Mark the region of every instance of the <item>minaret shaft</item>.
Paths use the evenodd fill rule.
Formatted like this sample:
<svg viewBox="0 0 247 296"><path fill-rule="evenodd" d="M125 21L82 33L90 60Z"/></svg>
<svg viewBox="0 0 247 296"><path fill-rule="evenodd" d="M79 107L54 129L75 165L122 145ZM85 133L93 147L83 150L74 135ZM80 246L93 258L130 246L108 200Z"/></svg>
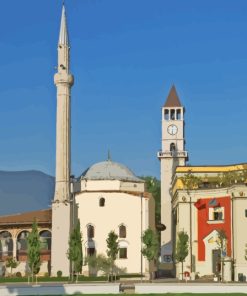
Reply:
<svg viewBox="0 0 247 296"><path fill-rule="evenodd" d="M71 112L70 103L71 97L70 90L73 83L73 76L69 72L69 45L59 44L58 49L58 71L54 77L54 82L57 87L57 115L56 138L56 182L55 195L54 200L64 201L70 199L70 175L71 169L70 165L71 161L71 151L70 147L71 139L70 133L71 125Z"/></svg>
<svg viewBox="0 0 247 296"><path fill-rule="evenodd" d="M70 73L70 68L69 64L70 58L70 49L68 41L68 33L66 23L65 9L63 5L58 47L58 61L57 72L54 76L54 82L57 88L57 107L56 130L56 179L54 201L52 205L52 260L51 264L52 268L52 274L55 275L59 269L65 277L70 274L70 265L67 256L68 244L70 231L71 209L70 177L71 169L71 88L73 84L73 77Z"/></svg>

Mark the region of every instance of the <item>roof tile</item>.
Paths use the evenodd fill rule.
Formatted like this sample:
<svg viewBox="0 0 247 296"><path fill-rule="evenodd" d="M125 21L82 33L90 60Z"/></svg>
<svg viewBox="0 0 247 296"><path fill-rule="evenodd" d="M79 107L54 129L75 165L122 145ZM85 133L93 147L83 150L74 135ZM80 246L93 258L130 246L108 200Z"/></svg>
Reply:
<svg viewBox="0 0 247 296"><path fill-rule="evenodd" d="M170 90L169 94L166 101L164 105L164 107L182 107L181 103L178 96L175 86L173 85Z"/></svg>
<svg viewBox="0 0 247 296"><path fill-rule="evenodd" d="M0 224L32 224L35 219L37 223L51 223L52 214L51 209L46 209L44 210L34 211L17 214L12 215L0 216Z"/></svg>

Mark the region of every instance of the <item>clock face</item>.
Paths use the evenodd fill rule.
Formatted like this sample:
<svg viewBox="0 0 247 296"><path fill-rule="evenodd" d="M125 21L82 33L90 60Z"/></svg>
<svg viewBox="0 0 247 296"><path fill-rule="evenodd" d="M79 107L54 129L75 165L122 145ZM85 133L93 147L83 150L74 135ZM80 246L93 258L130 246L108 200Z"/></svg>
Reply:
<svg viewBox="0 0 247 296"><path fill-rule="evenodd" d="M178 129L176 125L172 124L173 125L169 125L167 131L168 129L168 133L171 135L175 135L177 133Z"/></svg>

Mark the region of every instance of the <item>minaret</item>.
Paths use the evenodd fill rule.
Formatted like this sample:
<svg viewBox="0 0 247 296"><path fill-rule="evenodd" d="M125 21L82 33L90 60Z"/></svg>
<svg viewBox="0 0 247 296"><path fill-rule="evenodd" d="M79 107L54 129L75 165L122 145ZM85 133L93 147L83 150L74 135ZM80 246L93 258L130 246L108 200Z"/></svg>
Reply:
<svg viewBox="0 0 247 296"><path fill-rule="evenodd" d="M52 260L51 265L53 274L56 275L57 271L61 270L64 276L69 274L69 262L66 255L68 248L68 244L70 229L70 201L71 197L70 190L71 150L71 119L71 107L70 103L71 97L71 88L73 84L73 75L70 74L70 50L68 33L66 19L65 8L63 4L62 12L58 48L58 61L57 72L54 76L54 82L57 88L57 107L56 130L56 179L54 200L52 206Z"/></svg>
<svg viewBox="0 0 247 296"><path fill-rule="evenodd" d="M174 85L173 84L166 101L162 109L162 150L157 153L161 164L161 223L166 225L166 230L161 233L161 262L165 264L165 269L173 270L172 257L173 248L172 243L172 218L171 195L170 193L172 177L177 166L184 166L188 156L185 150L184 127L184 108L181 104Z"/></svg>

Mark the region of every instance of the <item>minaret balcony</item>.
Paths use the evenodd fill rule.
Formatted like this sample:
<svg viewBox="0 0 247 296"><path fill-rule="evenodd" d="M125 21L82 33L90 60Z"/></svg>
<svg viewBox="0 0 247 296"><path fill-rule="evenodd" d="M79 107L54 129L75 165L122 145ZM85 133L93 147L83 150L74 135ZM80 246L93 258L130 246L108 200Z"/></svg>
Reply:
<svg viewBox="0 0 247 296"><path fill-rule="evenodd" d="M74 82L74 78L72 74L64 73L56 73L54 76L54 83L55 85L60 84L67 84L71 86L72 86Z"/></svg>
<svg viewBox="0 0 247 296"><path fill-rule="evenodd" d="M188 156L188 152L186 151L159 151L157 154L157 156L159 159L164 158L186 158L187 160Z"/></svg>

